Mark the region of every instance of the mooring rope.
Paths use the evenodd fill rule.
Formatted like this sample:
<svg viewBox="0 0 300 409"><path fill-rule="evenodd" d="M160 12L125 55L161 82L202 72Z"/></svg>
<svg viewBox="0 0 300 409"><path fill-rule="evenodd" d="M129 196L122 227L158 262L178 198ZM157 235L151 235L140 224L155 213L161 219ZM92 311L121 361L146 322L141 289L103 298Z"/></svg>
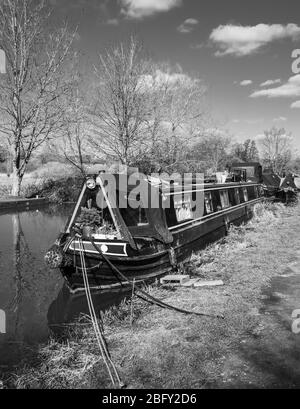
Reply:
<svg viewBox="0 0 300 409"><path fill-rule="evenodd" d="M121 380L119 376L118 372L111 358L104 336L103 332L103 328L100 330L90 290L84 255L84 247L81 238L78 238L79 250L81 264L83 276L84 284L88 306L93 327L102 357L105 364L111 380L114 387L118 384L119 388L123 388L125 385Z"/></svg>
<svg viewBox="0 0 300 409"><path fill-rule="evenodd" d="M103 253L98 247L90 235L89 239L93 246L102 257L104 260L116 274L118 274L124 281L128 283L133 287L133 291L136 296L152 304L158 305L162 308L165 308L177 311L178 312L191 315L192 314L200 316L205 316L215 318L219 318L224 319L223 315L203 313L204 312L196 312L183 309L173 306L162 301L144 291L135 284L135 287L132 280L131 282Z"/></svg>

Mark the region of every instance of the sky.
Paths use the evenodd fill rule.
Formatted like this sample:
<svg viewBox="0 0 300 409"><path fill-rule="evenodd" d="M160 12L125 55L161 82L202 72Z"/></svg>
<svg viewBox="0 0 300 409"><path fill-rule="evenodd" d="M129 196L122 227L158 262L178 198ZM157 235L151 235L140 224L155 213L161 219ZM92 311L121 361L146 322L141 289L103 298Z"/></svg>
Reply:
<svg viewBox="0 0 300 409"><path fill-rule="evenodd" d="M267 0L228 0L224 1L216 0L48 0L53 8L55 20L67 19L72 27L77 26L76 45L82 52L87 64L91 65L105 48L127 39L134 33L140 38L155 60L159 62L164 61L180 65L190 76L201 78L208 87L207 106L216 122L224 127L240 142L248 138L259 139L265 130L275 126L284 128L293 135L295 148L300 152L300 63L297 59L300 55L300 0L273 1Z"/></svg>

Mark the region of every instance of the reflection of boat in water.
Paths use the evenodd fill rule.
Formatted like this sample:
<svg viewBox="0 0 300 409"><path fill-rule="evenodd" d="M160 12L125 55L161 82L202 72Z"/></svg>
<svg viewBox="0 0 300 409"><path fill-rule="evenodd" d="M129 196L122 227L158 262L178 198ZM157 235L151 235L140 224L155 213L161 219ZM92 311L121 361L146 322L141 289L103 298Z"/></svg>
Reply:
<svg viewBox="0 0 300 409"><path fill-rule="evenodd" d="M11 216L12 238L12 245L11 249L12 261L11 269L3 271L2 275L7 274L6 283L11 290L5 296L1 290L0 293L1 298L7 302L4 308L4 314L2 318L0 310L1 321L0 327L0 333L4 333L5 335L0 346L0 354L2 362L7 360L9 356L13 356L17 357L21 352L22 348L22 329L23 325L22 308L22 303L26 290L26 286L22 271L24 264L26 264L31 257L31 254L22 227L19 214L16 213ZM5 322L3 324L3 318L5 318Z"/></svg>
<svg viewBox="0 0 300 409"><path fill-rule="evenodd" d="M49 328L57 335L63 332L64 326L74 322L83 314L90 315L86 296L83 292L71 293L66 285L63 286L55 300L50 304L47 316L48 324ZM101 291L96 291L92 292L92 298L94 307L97 314L105 310L114 305L118 305L123 300L131 295L131 292L119 290L117 291L113 291L104 293Z"/></svg>
<svg viewBox="0 0 300 409"><path fill-rule="evenodd" d="M60 207L53 208L49 214L50 206L42 207L41 211L33 210L18 212L8 211L0 215L1 234L0 241L1 246L0 259L0 309L4 310L6 315L6 333L0 336L0 365L12 365L20 360L27 350L27 346L46 339L49 333L46 318L46 314L50 303L61 288L63 281L57 273L46 268L42 256L46 249L58 234L58 226L66 222L66 211Z"/></svg>
<svg viewBox="0 0 300 409"><path fill-rule="evenodd" d="M133 175L111 175L103 173L98 175L91 175L84 185L74 209L65 229L45 258L52 267L59 267L71 290L83 289L82 264L82 254L84 256L90 287L105 290L127 286L131 280L141 281L154 279L176 268L190 256L192 252L223 236L227 231L230 224L239 224L249 219L252 215L253 206L263 200L264 192L259 182L205 183L192 177L184 178L184 183L176 179L166 179L146 177L137 173ZM120 272L121 276L115 273Z"/></svg>

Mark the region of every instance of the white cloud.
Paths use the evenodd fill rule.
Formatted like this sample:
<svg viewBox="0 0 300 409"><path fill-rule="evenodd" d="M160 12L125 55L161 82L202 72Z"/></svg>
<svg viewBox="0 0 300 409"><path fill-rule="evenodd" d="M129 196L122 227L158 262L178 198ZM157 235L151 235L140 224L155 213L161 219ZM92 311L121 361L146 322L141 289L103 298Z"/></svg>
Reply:
<svg viewBox="0 0 300 409"><path fill-rule="evenodd" d="M262 97L274 98L281 97L295 97L300 96L300 74L288 78L290 79L284 84L278 87L259 90L254 91L250 96L251 98Z"/></svg>
<svg viewBox="0 0 300 409"><path fill-rule="evenodd" d="M253 138L257 141L261 141L264 137L265 139L265 134L263 133L259 134L258 134Z"/></svg>
<svg viewBox="0 0 300 409"><path fill-rule="evenodd" d="M245 120L246 123L252 125L258 124L264 121L263 120L262 118L253 118L255 119L251 119Z"/></svg>
<svg viewBox="0 0 300 409"><path fill-rule="evenodd" d="M280 79L276 79L274 80L268 80L260 84L260 87L264 87L274 85L282 82L281 81Z"/></svg>
<svg viewBox="0 0 300 409"><path fill-rule="evenodd" d="M250 119L233 119L232 122L235 123L245 123L251 125L253 125L258 124L263 122L263 118L254 118Z"/></svg>
<svg viewBox="0 0 300 409"><path fill-rule="evenodd" d="M197 19L191 18L189 18L185 20L181 25L177 27L177 30L181 33L190 33L195 27L199 22Z"/></svg>
<svg viewBox="0 0 300 409"><path fill-rule="evenodd" d="M156 13L168 11L173 8L182 5L182 0L118 0L121 5L121 13L130 18L139 19L145 17L150 16Z"/></svg>
<svg viewBox="0 0 300 409"><path fill-rule="evenodd" d="M191 44L190 47L192 49L198 50L203 48L207 46L206 45L205 43L199 43L197 44Z"/></svg>
<svg viewBox="0 0 300 409"><path fill-rule="evenodd" d="M243 86L247 86L252 84L252 80L244 80L240 82L240 85Z"/></svg>
<svg viewBox="0 0 300 409"><path fill-rule="evenodd" d="M291 108L294 108L292 109L296 108L300 108L300 100L299 100L297 101L296 101L291 104Z"/></svg>
<svg viewBox="0 0 300 409"><path fill-rule="evenodd" d="M289 38L293 40L300 38L300 26L291 23L286 25L276 24L268 25L270 24L258 24L254 26L225 25L221 25L214 29L210 35L210 40L220 48L215 54L217 56L231 55L240 57L241 56L250 55L256 52L266 45L274 41Z"/></svg>
<svg viewBox="0 0 300 409"><path fill-rule="evenodd" d="M278 122L282 121L286 121L288 119L286 117L280 116L281 117L274 118L273 121Z"/></svg>
<svg viewBox="0 0 300 409"><path fill-rule="evenodd" d="M139 84L142 89L146 89L153 90L157 89L163 85L168 84L168 86L175 88L184 85L188 87L193 85L200 81L199 79L195 79L183 73L172 73L164 72L158 69L156 71L154 76L150 75L143 75L140 79L140 84Z"/></svg>
<svg viewBox="0 0 300 409"><path fill-rule="evenodd" d="M111 25L115 25L115 26L119 24L119 20L115 18L111 18L113 19L108 19L106 22L106 24Z"/></svg>

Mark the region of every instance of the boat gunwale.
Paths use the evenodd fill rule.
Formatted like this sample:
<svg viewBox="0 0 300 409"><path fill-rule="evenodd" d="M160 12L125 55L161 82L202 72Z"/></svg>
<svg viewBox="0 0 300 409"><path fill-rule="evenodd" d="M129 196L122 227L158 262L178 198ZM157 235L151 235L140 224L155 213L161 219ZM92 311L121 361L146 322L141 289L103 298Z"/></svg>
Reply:
<svg viewBox="0 0 300 409"><path fill-rule="evenodd" d="M250 205L260 201L264 200L264 196L262 196L255 199L245 202L241 203L237 205L226 208L216 212L213 212L207 215L181 223L181 224L169 227L169 230L172 231L176 229L179 229L187 224L193 223L191 226L187 227L188 228L204 223L207 220L211 220L224 214L239 208L247 207L250 203ZM198 223L194 223L195 222L199 222ZM180 230L184 230L186 229L182 229Z"/></svg>
<svg viewBox="0 0 300 409"><path fill-rule="evenodd" d="M262 184L253 182L250 183L242 183L237 185L236 183L216 184L212 184L211 186L205 185L207 184L201 185L205 187L201 189L195 189L189 190L183 189L185 190L176 190L175 191L176 187L172 189L175 189L171 192L169 192L169 190L165 193L163 188L161 189L162 193L166 196L168 196L176 194L200 192L204 192L208 190L211 191L219 190L223 190L226 188L230 189L235 188L249 187L256 186L262 186ZM195 184L191 184L192 187L197 185Z"/></svg>

